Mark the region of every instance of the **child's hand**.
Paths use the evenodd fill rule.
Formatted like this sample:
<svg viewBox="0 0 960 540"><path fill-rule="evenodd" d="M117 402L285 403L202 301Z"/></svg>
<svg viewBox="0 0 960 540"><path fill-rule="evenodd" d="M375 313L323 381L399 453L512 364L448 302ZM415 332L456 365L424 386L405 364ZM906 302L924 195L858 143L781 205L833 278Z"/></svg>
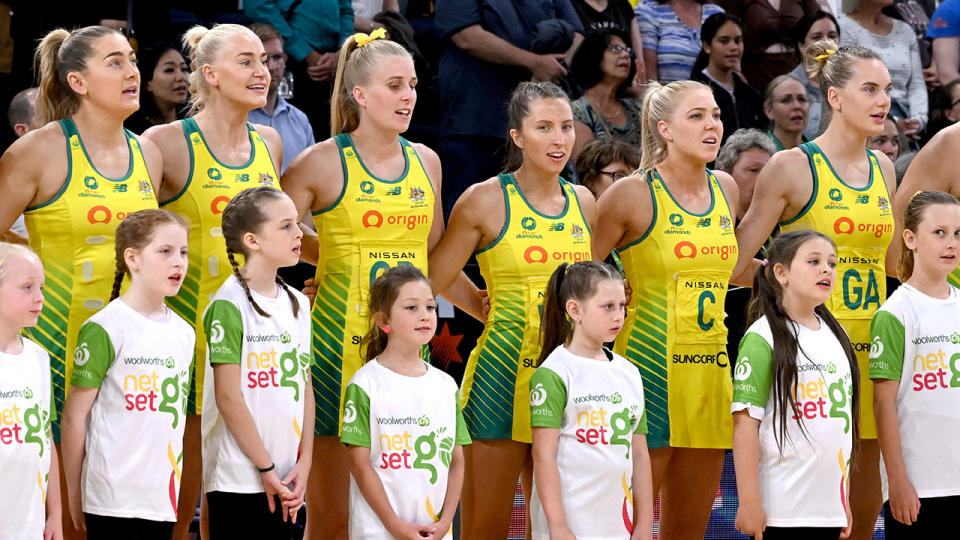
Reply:
<svg viewBox="0 0 960 540"><path fill-rule="evenodd" d="M917 519L921 503L914 487L907 476L905 474L900 477L891 476L889 484L889 501L891 513L896 520L908 526L912 525Z"/></svg>
<svg viewBox="0 0 960 540"><path fill-rule="evenodd" d="M425 539L434 540L437 529L434 525L420 525L399 520L389 531L392 536L398 540L420 540Z"/></svg>
<svg viewBox="0 0 960 540"><path fill-rule="evenodd" d="M747 535L754 536L756 540L762 540L762 533L766 526L765 515L762 507L759 503L751 504L744 504L741 500L741 504L738 507L735 520L735 528L739 531Z"/></svg>
<svg viewBox="0 0 960 540"><path fill-rule="evenodd" d="M550 527L550 540L576 540L576 536L573 534L568 525L565 524L561 527Z"/></svg>
<svg viewBox="0 0 960 540"><path fill-rule="evenodd" d="M277 473L275 468L265 473L261 473L264 489L268 502L268 507L271 514L275 512L275 501L274 496L278 496L283 501L291 499L291 492L281 481ZM281 512L283 521L287 521L287 512Z"/></svg>
<svg viewBox="0 0 960 540"><path fill-rule="evenodd" d="M634 523L633 531L631 535L630 540L652 540L653 536L652 533L652 529L649 527L642 527L638 524Z"/></svg>
<svg viewBox="0 0 960 540"><path fill-rule="evenodd" d="M44 529L44 533L43 540L63 540L62 521L62 517L59 515L51 515L47 517Z"/></svg>
<svg viewBox="0 0 960 540"><path fill-rule="evenodd" d="M79 531L86 531L84 515L82 509L82 501L80 493L79 493L69 495L69 500L68 502L71 520L74 528Z"/></svg>
<svg viewBox="0 0 960 540"><path fill-rule="evenodd" d="M852 532L853 517L848 503L845 509L847 520L847 526L841 530L840 538L848 538Z"/></svg>
<svg viewBox="0 0 960 540"><path fill-rule="evenodd" d="M303 504L304 498L310 466L308 462L300 460L296 464L281 482L285 486L290 490L290 497L282 500L285 511L289 514L291 520L295 520L297 513Z"/></svg>

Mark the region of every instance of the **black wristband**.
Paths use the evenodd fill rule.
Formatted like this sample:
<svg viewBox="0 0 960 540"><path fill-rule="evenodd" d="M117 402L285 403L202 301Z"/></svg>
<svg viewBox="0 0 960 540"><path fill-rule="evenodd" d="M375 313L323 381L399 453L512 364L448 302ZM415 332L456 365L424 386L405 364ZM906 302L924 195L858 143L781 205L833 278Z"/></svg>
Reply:
<svg viewBox="0 0 960 540"><path fill-rule="evenodd" d="M275 464L273 463L272 462L270 466L265 468L261 468L257 467L258 470L261 474L269 472L275 469Z"/></svg>

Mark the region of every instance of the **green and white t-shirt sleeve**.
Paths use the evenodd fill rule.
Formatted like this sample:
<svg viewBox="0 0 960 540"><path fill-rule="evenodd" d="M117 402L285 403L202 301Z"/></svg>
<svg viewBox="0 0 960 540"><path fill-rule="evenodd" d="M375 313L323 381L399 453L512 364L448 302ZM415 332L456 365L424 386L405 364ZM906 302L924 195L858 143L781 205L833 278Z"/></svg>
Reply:
<svg viewBox="0 0 960 540"><path fill-rule="evenodd" d="M561 428L564 410L566 403L566 387L564 381L553 371L545 367L541 367L536 369L529 383L530 387L531 427Z"/></svg>
<svg viewBox="0 0 960 540"><path fill-rule="evenodd" d="M368 394L358 385L352 383L347 386L344 399L343 424L341 435L341 442L345 444L370 448L371 444L370 427L370 402Z"/></svg>
<svg viewBox="0 0 960 540"><path fill-rule="evenodd" d="M237 306L228 300L216 300L211 303L203 317L203 323L207 338L208 351L211 364L241 364L242 346L243 324L240 312Z"/></svg>
<svg viewBox="0 0 960 540"><path fill-rule="evenodd" d="M747 409L751 417L762 420L772 382L772 349L769 343L761 335L754 332L748 332L740 342L737 364L734 373L734 385L732 412Z"/></svg>
<svg viewBox="0 0 960 540"><path fill-rule="evenodd" d="M641 434L645 435L648 433L647 418L647 413L645 405L643 411L643 412L635 430L634 429L634 434Z"/></svg>
<svg viewBox="0 0 960 540"><path fill-rule="evenodd" d="M70 384L81 387L99 388L107 372L115 357L114 347L109 335L103 327L97 323L88 321L81 328L78 336L76 348L74 352L74 368Z"/></svg>
<svg viewBox="0 0 960 540"><path fill-rule="evenodd" d="M462 412L462 409L460 403L460 394L458 390L455 394L456 412L456 428L455 445L468 445L472 443Z"/></svg>
<svg viewBox="0 0 960 540"><path fill-rule="evenodd" d="M874 379L887 379L899 381L901 378L904 358L905 338L905 329L902 321L889 311L879 310L873 316L870 329L871 344L869 356L869 378Z"/></svg>

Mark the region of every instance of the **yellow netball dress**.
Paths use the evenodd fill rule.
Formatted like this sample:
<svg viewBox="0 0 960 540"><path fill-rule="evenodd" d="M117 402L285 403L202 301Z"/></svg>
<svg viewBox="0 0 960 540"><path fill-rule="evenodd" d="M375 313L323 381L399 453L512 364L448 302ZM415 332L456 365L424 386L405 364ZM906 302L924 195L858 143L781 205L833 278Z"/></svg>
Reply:
<svg viewBox="0 0 960 540"><path fill-rule="evenodd" d="M191 388L188 399L187 414L199 414L202 408L206 338L202 322L202 315L211 298L232 273L221 228L223 209L234 196L245 189L262 186L278 187L278 176L267 145L250 123L246 124L252 152L247 163L237 167L228 166L220 162L210 151L195 120L190 118L180 121L186 138L190 154L190 173L182 190L169 200L161 203L162 207L183 217L190 225L188 237L189 248L187 273L177 296L168 298L167 302L170 308L192 325L197 333Z"/></svg>
<svg viewBox="0 0 960 540"><path fill-rule="evenodd" d="M50 355L54 401L57 413L53 428L55 440L59 441L60 419L73 368L74 349L80 326L90 317L106 305L111 292L116 268L114 239L116 227L126 215L144 209L157 207L155 194L139 144L132 132L126 131L130 162L127 174L119 179L108 178L100 173L91 162L73 121L66 119L58 121L67 141L68 171L66 180L59 192L47 202L26 209L24 213L30 246L43 261L45 276L44 305L37 326L25 329L25 334L43 347Z"/></svg>
<svg viewBox="0 0 960 540"><path fill-rule="evenodd" d="M647 439L650 447L731 448L732 438L730 360L726 352L727 331L724 322L724 303L729 280L737 261L738 252L732 212L716 177L708 170L705 174L712 196L710 208L701 215L687 211L675 200L659 174L654 171L646 175L654 210L651 226L641 238L618 250L626 277L634 290L624 326L616 341L614 350L638 366L643 377L649 428Z"/></svg>
<svg viewBox="0 0 960 540"><path fill-rule="evenodd" d="M855 188L848 185L836 174L826 157L815 143L810 142L799 146L808 155L813 178L813 193L810 201L796 217L780 224L782 231L809 229L821 232L832 239L837 245L836 283L831 296L826 305L846 331L853 345L860 369L861 391L861 438L872 439L877 437L873 409L873 387L869 377L870 325L873 315L886 298L885 256L894 234L894 220L888 193L877 158L871 150L865 150L870 166L870 176L866 187Z"/></svg>
<svg viewBox="0 0 960 540"><path fill-rule="evenodd" d="M590 233L573 187L561 178L559 182L566 200L564 210L554 217L541 214L529 205L512 174L501 174L499 178L506 205L506 220L499 236L490 244L475 253L489 296L491 304L483 332L468 360L461 388L464 418L473 439L511 439L528 443L532 442L530 415L529 381L535 369L540 352L539 333L543 299L549 278L559 264L591 260Z"/></svg>
<svg viewBox="0 0 960 540"><path fill-rule="evenodd" d="M380 179L369 172L356 152L349 133L335 135L343 169L344 183L340 198L330 206L313 213L320 244L320 249L315 280L318 290L312 313L314 366L313 378L316 406L315 434L319 436L338 436L342 414L341 407L347 384L361 364L359 342L371 327L366 307L370 285L386 269L408 263L427 273L428 236L432 226L435 196L432 185L414 148L403 138L399 139L406 162L405 170L399 178L391 180Z"/></svg>

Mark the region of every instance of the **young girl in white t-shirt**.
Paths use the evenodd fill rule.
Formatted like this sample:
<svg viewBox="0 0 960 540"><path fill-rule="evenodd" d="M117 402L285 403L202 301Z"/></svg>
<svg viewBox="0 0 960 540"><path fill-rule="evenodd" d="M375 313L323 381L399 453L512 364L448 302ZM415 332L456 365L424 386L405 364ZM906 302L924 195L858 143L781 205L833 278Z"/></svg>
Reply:
<svg viewBox="0 0 960 540"><path fill-rule="evenodd" d="M59 472L56 450L50 430L51 415L56 413L51 406L51 378L49 354L36 343L20 335L22 328L36 325L43 303L44 270L39 259L28 247L0 242L0 472L0 538L7 540L36 540L42 538L62 539Z"/></svg>
<svg viewBox="0 0 960 540"><path fill-rule="evenodd" d="M529 383L535 484L529 505L533 540L580 539L648 539L652 538L653 506L651 467L646 442L646 417L642 379L637 367L603 346L613 341L623 326L626 302L623 276L612 266L597 262L579 262L572 265L561 264L551 276L544 299L541 326L542 350L538 366Z"/></svg>
<svg viewBox="0 0 960 540"><path fill-rule="evenodd" d="M406 263L387 270L370 287L369 311L373 325L360 343L365 364L351 378L345 393L341 441L349 446L351 481L349 499L349 535L351 539L411 538L452 539L452 521L459 501L464 472L463 446L471 442L461 411L457 384L449 375L423 361L419 353L434 335L437 322L436 303L431 283L418 269Z"/></svg>
<svg viewBox="0 0 960 540"><path fill-rule="evenodd" d="M735 525L741 532L763 540L777 539L832 540L849 535L852 520L848 502L850 457L858 439L859 395L857 364L849 338L823 304L830 296L836 281L836 249L832 241L819 232L804 230L780 234L767 249L768 258L756 272L747 320L752 321L741 341L734 376L733 418L734 422L733 451L739 499Z"/></svg>
<svg viewBox="0 0 960 540"><path fill-rule="evenodd" d="M885 503L883 511L886 539L941 538L954 528L957 513L960 508L960 458L956 451L960 443L960 294L947 278L956 269L960 255L960 203L951 195L933 190L914 194L905 212L898 274L903 283L875 313L871 326L870 377L874 380L874 400L881 453L881 479Z"/></svg>
<svg viewBox="0 0 960 540"><path fill-rule="evenodd" d="M148 209L129 214L116 229L116 276L109 304L85 322L81 328L74 353L75 363L62 423L62 451L71 518L75 528L86 529L89 540L119 538L170 539L177 516L177 499L181 475L184 416L195 336L191 327L165 305L165 298L176 295L185 277L187 265L187 228L182 219L167 210ZM130 276L130 286L122 296L118 294L126 274Z"/></svg>
<svg viewBox="0 0 960 540"><path fill-rule="evenodd" d="M243 190L226 205L222 215L222 231L226 244L228 257L234 271L213 297L202 318L208 342L205 378L215 382L205 386L201 421L203 478L209 513L209 527L211 539L289 539L297 513L301 509L312 457L314 398L310 374L311 356L309 303L305 296L285 285L276 270L299 262L301 237L295 205L285 193L267 186ZM241 254L246 262L241 268L235 260Z"/></svg>

